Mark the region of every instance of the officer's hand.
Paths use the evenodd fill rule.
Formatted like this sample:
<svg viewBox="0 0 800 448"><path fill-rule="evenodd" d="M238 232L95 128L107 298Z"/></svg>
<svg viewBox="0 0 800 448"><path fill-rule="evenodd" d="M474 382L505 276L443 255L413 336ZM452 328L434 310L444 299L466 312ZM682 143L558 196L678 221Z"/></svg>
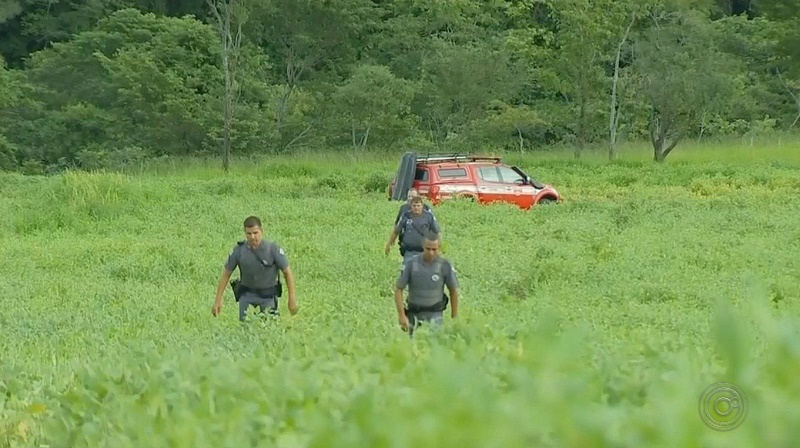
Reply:
<svg viewBox="0 0 800 448"><path fill-rule="evenodd" d="M389 243L386 243L384 249L385 255L388 255L390 251L391 247Z"/></svg>
<svg viewBox="0 0 800 448"><path fill-rule="evenodd" d="M215 317L219 315L221 310L222 304L220 303L215 303L212 308L212 315Z"/></svg>
<svg viewBox="0 0 800 448"><path fill-rule="evenodd" d="M408 317L404 314L398 318L400 327L404 330L402 331L407 331L409 326L409 322Z"/></svg>
<svg viewBox="0 0 800 448"><path fill-rule="evenodd" d="M288 309L291 315L295 315L297 313L298 307L295 301L289 301L288 305Z"/></svg>

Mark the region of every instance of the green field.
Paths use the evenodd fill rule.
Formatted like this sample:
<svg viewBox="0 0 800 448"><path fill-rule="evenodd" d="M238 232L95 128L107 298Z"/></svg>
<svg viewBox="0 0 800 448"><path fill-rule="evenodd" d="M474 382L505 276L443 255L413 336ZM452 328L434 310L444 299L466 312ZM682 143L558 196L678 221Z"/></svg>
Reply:
<svg viewBox="0 0 800 448"><path fill-rule="evenodd" d="M312 155L235 162L230 173L222 173L217 162L158 162L124 173L74 173L42 178L0 173L0 290L3 300L0 316L0 447L446 447L792 447L800 437L800 334L800 256L800 143L739 143L723 146L682 146L663 164L654 164L646 146L625 148L619 161L607 163L602 153L573 160L568 152L505 156L540 180L556 185L565 202L524 212L509 206L449 202L434 209L443 231L444 255L454 263L461 281L460 317L438 334L422 333L412 341L398 327L391 293L401 256L381 253L399 203L387 201L385 191L400 156ZM297 282L298 315L290 317L283 297L279 322L240 324L230 290L226 291L222 317L213 318L210 311L223 261L242 234L241 223L250 213L263 217L266 237L285 247ZM741 426L729 432L714 431L701 420L697 404L704 389L715 382L733 382L745 390L749 413Z"/></svg>

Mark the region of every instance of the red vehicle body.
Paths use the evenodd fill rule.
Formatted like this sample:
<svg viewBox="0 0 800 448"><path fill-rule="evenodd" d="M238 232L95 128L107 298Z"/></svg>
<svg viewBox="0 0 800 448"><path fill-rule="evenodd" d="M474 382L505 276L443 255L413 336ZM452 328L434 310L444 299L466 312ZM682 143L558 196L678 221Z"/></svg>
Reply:
<svg viewBox="0 0 800 448"><path fill-rule="evenodd" d="M390 200L405 200L409 189L413 188L435 205L444 200L455 198L467 198L482 204L501 202L513 204L526 210L537 204L557 202L561 201L560 195L552 186L538 182L517 167L507 165L498 157L458 155L419 156L410 152L403 155L396 177L389 185L388 192Z"/></svg>

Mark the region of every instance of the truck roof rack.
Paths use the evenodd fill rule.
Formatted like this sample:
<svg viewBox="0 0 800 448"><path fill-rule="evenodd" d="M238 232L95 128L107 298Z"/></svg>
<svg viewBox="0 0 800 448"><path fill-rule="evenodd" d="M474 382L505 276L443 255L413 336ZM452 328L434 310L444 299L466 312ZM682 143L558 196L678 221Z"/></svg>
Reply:
<svg viewBox="0 0 800 448"><path fill-rule="evenodd" d="M430 155L417 155L417 163L444 162L462 162L485 161L501 162L501 157L476 155L458 154L436 154Z"/></svg>

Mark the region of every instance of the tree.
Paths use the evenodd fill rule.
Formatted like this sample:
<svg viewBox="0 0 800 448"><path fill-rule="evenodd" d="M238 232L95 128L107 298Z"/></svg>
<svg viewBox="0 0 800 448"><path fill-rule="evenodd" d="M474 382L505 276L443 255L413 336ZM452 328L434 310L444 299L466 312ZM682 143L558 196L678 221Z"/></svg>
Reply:
<svg viewBox="0 0 800 448"><path fill-rule="evenodd" d="M13 136L18 145L46 164L72 163L75 155L84 150L113 152L124 147L139 147L151 155L191 153L206 145L212 125L210 121L218 93L214 79L220 77L217 34L212 26L204 24L190 17L176 18L159 17L132 9L118 11L99 21L95 28L77 34L68 42L55 43L49 48L32 54L25 72L33 88L32 98L43 104L37 114L27 119L33 130L16 132Z"/></svg>
<svg viewBox="0 0 800 448"><path fill-rule="evenodd" d="M619 85L620 69L620 65L623 48L626 44L631 30L637 19L637 11L633 11L630 16L630 20L622 35L616 49L614 63L614 69L611 84L610 102L609 123L609 150L608 154L609 160L613 160L616 155L616 150L617 134L620 114L617 91Z"/></svg>
<svg viewBox="0 0 800 448"><path fill-rule="evenodd" d="M305 96L304 87L316 87L320 90L329 89L346 77L358 60L362 48L367 46L360 43L360 36L365 35L376 20L376 5L370 0L259 0L252 3L251 19L246 28L250 40L262 47L273 63L268 76L282 84L281 95L276 98L275 117L276 132L286 148L312 128L307 124L302 131L288 120L296 103L304 100L297 95Z"/></svg>
<svg viewBox="0 0 800 448"><path fill-rule="evenodd" d="M671 11L660 8L652 8L649 19L654 23L637 43L634 65L641 78L641 91L648 103L650 111L648 123L650 139L654 150L654 160L662 163L704 112L712 112L724 105L724 99L735 91L738 68L717 48L715 30L699 11Z"/></svg>
<svg viewBox="0 0 800 448"><path fill-rule="evenodd" d="M797 114L790 125L792 128L800 119L800 37L796 31L800 26L800 8L795 0L771 0L769 1L758 1L756 8L775 24L771 28L771 36L777 41L776 62L775 73L786 92L792 99L797 109Z"/></svg>
<svg viewBox="0 0 800 448"><path fill-rule="evenodd" d="M529 141L540 136L541 132L549 126L548 122L541 116L539 112L526 105L512 105L499 101L491 101L487 108L488 112L485 118L474 121L464 139L482 145L513 147L515 143L521 153L525 151L526 145L530 147L530 142L526 142L526 137Z"/></svg>
<svg viewBox="0 0 800 448"><path fill-rule="evenodd" d="M431 45L431 53L423 59L420 90L412 106L414 112L428 128L432 140L439 144L453 137L472 122L485 116L488 105L495 100L509 102L514 98L521 85L521 78L515 71L515 66L509 62L509 55L505 52L496 50L486 43L479 43L461 46L437 39Z"/></svg>
<svg viewBox="0 0 800 448"><path fill-rule="evenodd" d="M223 170L228 171L232 142L232 131L235 108L239 98L240 92L236 77L242 39L242 27L247 19L247 10L244 4L246 0L207 0L220 35L221 53L221 61L225 87L222 100L223 120L223 131L222 156Z"/></svg>
<svg viewBox="0 0 800 448"><path fill-rule="evenodd" d="M555 48L550 54L550 61L548 65L554 72L555 76L551 77L553 88L564 96L571 103L577 107L577 116L575 122L577 144L574 150L575 157L579 158L588 138L587 134L592 127L590 123L592 112L600 109L599 103L608 78L604 72L605 64L610 58L617 39L617 29L625 26L629 14L627 10L631 8L627 2L618 0L552 0L553 8L557 13L558 31L555 36ZM624 36L621 45L626 41Z"/></svg>
<svg viewBox="0 0 800 448"><path fill-rule="evenodd" d="M365 148L372 129L380 130L403 125L402 119L409 115L410 104L415 91L413 85L408 81L396 78L386 66L376 66L364 64L355 69L353 74L347 82L336 89L333 98L343 116L350 122L352 142L354 149Z"/></svg>
<svg viewBox="0 0 800 448"><path fill-rule="evenodd" d="M9 170L13 168L17 165L16 155L17 147L5 137L5 131L6 127L5 122L15 119L13 109L20 100L20 88L14 72L7 70L5 60L0 55L0 170Z"/></svg>

